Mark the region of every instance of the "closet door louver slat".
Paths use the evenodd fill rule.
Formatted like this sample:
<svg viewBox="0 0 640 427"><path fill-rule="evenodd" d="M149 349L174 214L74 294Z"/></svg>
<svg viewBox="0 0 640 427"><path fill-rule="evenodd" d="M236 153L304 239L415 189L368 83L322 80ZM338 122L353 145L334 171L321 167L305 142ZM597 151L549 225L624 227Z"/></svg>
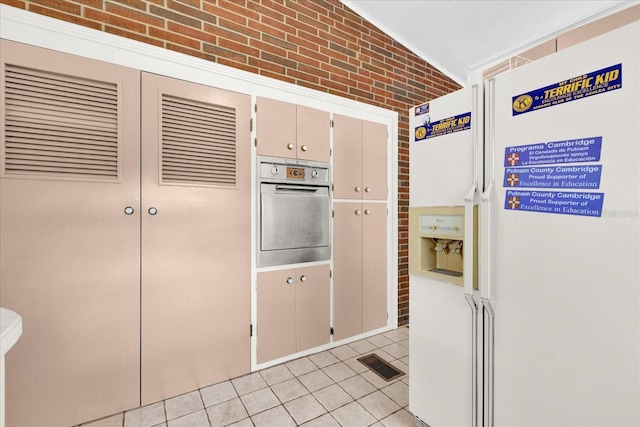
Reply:
<svg viewBox="0 0 640 427"><path fill-rule="evenodd" d="M114 181L119 179L118 114L118 84L97 81L6 64L4 77L5 87L5 135L3 171L5 175L44 177L61 177L73 179L93 179Z"/></svg>
<svg viewBox="0 0 640 427"><path fill-rule="evenodd" d="M235 108L179 98L163 94L162 104L162 183L169 183L225 186L236 187L236 113Z"/></svg>

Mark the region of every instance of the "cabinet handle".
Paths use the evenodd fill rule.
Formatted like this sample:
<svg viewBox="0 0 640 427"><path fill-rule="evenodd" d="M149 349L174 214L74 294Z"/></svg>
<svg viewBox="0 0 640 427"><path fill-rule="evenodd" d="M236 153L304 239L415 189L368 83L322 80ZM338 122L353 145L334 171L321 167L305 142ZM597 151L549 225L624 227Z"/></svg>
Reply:
<svg viewBox="0 0 640 427"><path fill-rule="evenodd" d="M151 215L156 215L157 213L157 209L155 207L151 207L150 209L149 207L148 213Z"/></svg>
<svg viewBox="0 0 640 427"><path fill-rule="evenodd" d="M301 148L302 151L305 152L307 151L308 147L306 145L302 145Z"/></svg>
<svg viewBox="0 0 640 427"><path fill-rule="evenodd" d="M360 192L361 190L362 189L358 186L357 186L354 188L355 192Z"/></svg>
<svg viewBox="0 0 640 427"><path fill-rule="evenodd" d="M129 206L124 209L124 213L127 215L130 215L134 213L134 209L131 207Z"/></svg>
<svg viewBox="0 0 640 427"><path fill-rule="evenodd" d="M355 215L360 215L361 213L362 212L358 209L355 210Z"/></svg>
<svg viewBox="0 0 640 427"><path fill-rule="evenodd" d="M306 282L307 281L307 277L304 275L303 274L300 278L301 283L302 282Z"/></svg>
<svg viewBox="0 0 640 427"><path fill-rule="evenodd" d="M365 190L365 192L369 193L371 190L371 188L370 187L366 187Z"/></svg>
<svg viewBox="0 0 640 427"><path fill-rule="evenodd" d="M294 283L294 279L290 277L288 279L287 277L286 283L288 284L292 284Z"/></svg>
<svg viewBox="0 0 640 427"><path fill-rule="evenodd" d="M287 145L287 147L289 150L293 150L294 146L294 144L290 143Z"/></svg>
<svg viewBox="0 0 640 427"><path fill-rule="evenodd" d="M370 215L371 211L368 209L367 209L364 211L365 215Z"/></svg>

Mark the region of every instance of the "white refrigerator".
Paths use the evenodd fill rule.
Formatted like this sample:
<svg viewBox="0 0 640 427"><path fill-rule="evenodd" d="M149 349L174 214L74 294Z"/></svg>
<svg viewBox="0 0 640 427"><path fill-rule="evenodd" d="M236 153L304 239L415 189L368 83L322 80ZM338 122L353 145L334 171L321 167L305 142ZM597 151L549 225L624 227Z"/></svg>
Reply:
<svg viewBox="0 0 640 427"><path fill-rule="evenodd" d="M420 426L640 426L640 22L636 22L498 76L478 86L467 88L411 109L410 190L410 408Z"/></svg>

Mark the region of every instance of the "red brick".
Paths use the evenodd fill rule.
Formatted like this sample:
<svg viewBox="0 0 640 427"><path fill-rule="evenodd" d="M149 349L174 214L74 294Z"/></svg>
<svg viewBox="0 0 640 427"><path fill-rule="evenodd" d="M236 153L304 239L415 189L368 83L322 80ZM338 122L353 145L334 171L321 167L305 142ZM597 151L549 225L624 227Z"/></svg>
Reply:
<svg viewBox="0 0 640 427"><path fill-rule="evenodd" d="M232 49L225 48L220 45L212 45L204 42L203 46L203 50L208 53L215 55L217 57L223 57L236 62L243 63L247 63L247 56L243 54L237 52Z"/></svg>
<svg viewBox="0 0 640 427"><path fill-rule="evenodd" d="M241 44L247 44L249 39L244 35L233 32L218 26L212 25L205 23L203 26L203 31L210 34L223 38L231 40Z"/></svg>
<svg viewBox="0 0 640 427"><path fill-rule="evenodd" d="M260 33L250 28L244 24L239 24L229 20L223 18L219 18L218 22L220 27L226 28L237 33L242 34L248 37L255 38L260 38Z"/></svg>
<svg viewBox="0 0 640 427"><path fill-rule="evenodd" d="M259 32L264 36L265 34L278 38L285 40L286 36L286 32L264 24L260 22L252 20L248 20L248 27L254 29Z"/></svg>
<svg viewBox="0 0 640 427"><path fill-rule="evenodd" d="M135 10L110 3L106 3L106 11L122 17L128 19L139 22L159 27L164 27L165 22L163 19Z"/></svg>
<svg viewBox="0 0 640 427"><path fill-rule="evenodd" d="M151 14L155 15L196 28L201 29L202 27L202 21L170 10L155 5L151 5L149 11Z"/></svg>
<svg viewBox="0 0 640 427"><path fill-rule="evenodd" d="M320 62L321 63L326 63L329 61L329 57L316 51L310 50L304 47L299 47L298 52L302 55L312 58Z"/></svg>
<svg viewBox="0 0 640 427"><path fill-rule="evenodd" d="M132 7L141 11L147 11L147 3L141 0L110 0L110 3L119 3L126 6Z"/></svg>
<svg viewBox="0 0 640 427"><path fill-rule="evenodd" d="M288 77L283 75L282 72L275 72L275 73L268 70L262 69L261 69L259 73L261 75L267 77L273 78L277 80L283 81L288 83L295 84L295 79Z"/></svg>
<svg viewBox="0 0 640 427"><path fill-rule="evenodd" d="M73 2L62 0L31 0L30 3L40 5L49 9L57 10L65 13L74 15L79 16L81 15L81 9L80 5Z"/></svg>
<svg viewBox="0 0 640 427"><path fill-rule="evenodd" d="M81 18L77 16L64 13L57 10L45 8L37 5L30 4L28 6L28 10L35 13L47 16L76 24L87 27L99 30L103 29L101 23Z"/></svg>
<svg viewBox="0 0 640 427"><path fill-rule="evenodd" d="M317 85L320 80L317 76L296 70L298 69L287 68L287 75L295 78L298 82L302 81L313 84Z"/></svg>
<svg viewBox="0 0 640 427"><path fill-rule="evenodd" d="M240 63L234 61L230 59L222 57L218 58L217 57L217 62L221 64L229 66L255 74L259 74L259 69L255 67L249 66L248 64Z"/></svg>
<svg viewBox="0 0 640 427"><path fill-rule="evenodd" d="M135 40L160 47L164 47L165 43L163 40L155 39L142 35L143 34L129 32L123 29L109 26L105 26L105 32Z"/></svg>
<svg viewBox="0 0 640 427"><path fill-rule="evenodd" d="M316 19L318 14L317 12L310 8L305 6L303 3L296 0L286 0L285 5L291 9L296 11L300 14L308 15L306 16Z"/></svg>
<svg viewBox="0 0 640 427"><path fill-rule="evenodd" d="M285 57L287 56L287 50L277 46L257 40L253 39L248 43L258 51L265 51L273 54L278 56ZM258 56L257 52L254 56Z"/></svg>
<svg viewBox="0 0 640 427"><path fill-rule="evenodd" d="M167 8L171 10L175 11L181 14L189 16L203 22L216 23L216 17L206 11L196 8L189 6L183 3L180 3L174 0L166 0Z"/></svg>
<svg viewBox="0 0 640 427"><path fill-rule="evenodd" d="M223 18L241 25L247 25L248 17L241 15L243 14L235 13L222 7L216 6L211 4L205 3L202 9L209 14L218 18Z"/></svg>
<svg viewBox="0 0 640 427"><path fill-rule="evenodd" d="M226 39L219 37L218 42L219 46L248 56L257 57L261 54L259 50L245 44L236 42L235 41Z"/></svg>
<svg viewBox="0 0 640 427"><path fill-rule="evenodd" d="M200 41L204 42L213 43L213 44L217 43L217 36L205 31L201 31L197 29L179 24L171 21L167 22L167 30L181 35L187 37Z"/></svg>
<svg viewBox="0 0 640 427"><path fill-rule="evenodd" d="M209 55L199 50L191 49L181 45L170 43L166 43L166 48L170 50L182 53L188 55L204 59L213 59Z"/></svg>
<svg viewBox="0 0 640 427"><path fill-rule="evenodd" d="M0 4L1 3L14 7L22 9L26 9L26 4L24 1L16 0L0 0Z"/></svg>
<svg viewBox="0 0 640 427"><path fill-rule="evenodd" d="M293 26L289 25L282 21L277 20L267 16L263 15L260 20L263 24L268 25L274 28L285 32L289 34L295 34L297 29Z"/></svg>
<svg viewBox="0 0 640 427"><path fill-rule="evenodd" d="M292 43L298 46L300 51L303 48L305 48L312 51L319 51L319 46L316 44L303 38L289 34L288 34L286 38L287 41Z"/></svg>
<svg viewBox="0 0 640 427"><path fill-rule="evenodd" d="M149 35L152 37L162 39L172 44L176 45L180 45L191 49L200 50L201 46L200 42L197 40L182 36L178 34L153 27L149 27Z"/></svg>

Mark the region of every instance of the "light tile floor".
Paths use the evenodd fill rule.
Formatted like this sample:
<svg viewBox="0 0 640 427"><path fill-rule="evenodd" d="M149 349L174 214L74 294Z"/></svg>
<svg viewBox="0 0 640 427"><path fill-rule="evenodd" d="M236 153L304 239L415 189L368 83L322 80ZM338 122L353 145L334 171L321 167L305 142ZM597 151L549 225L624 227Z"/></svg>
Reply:
<svg viewBox="0 0 640 427"><path fill-rule="evenodd" d="M406 427L415 427L415 420L408 410L409 359L408 328L401 328L305 357L226 381L157 403L86 424L79 427L215 427L222 426L245 427L282 427L297 426L320 427ZM406 374L397 379L387 382L359 362L357 358L373 352Z"/></svg>

